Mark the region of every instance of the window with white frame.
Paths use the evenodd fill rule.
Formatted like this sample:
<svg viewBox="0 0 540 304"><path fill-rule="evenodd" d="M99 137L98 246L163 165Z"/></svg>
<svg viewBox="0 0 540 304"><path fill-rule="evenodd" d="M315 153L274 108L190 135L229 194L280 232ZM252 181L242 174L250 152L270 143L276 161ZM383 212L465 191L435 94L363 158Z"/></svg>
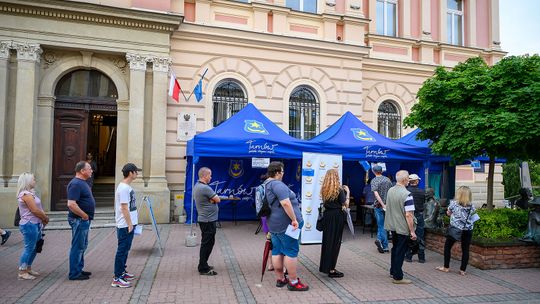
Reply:
<svg viewBox="0 0 540 304"><path fill-rule="evenodd" d="M316 136L319 131L319 121L320 111L319 102L311 88L307 86L299 86L293 90L290 96L289 103L289 134L295 138L304 139L310 139Z"/></svg>
<svg viewBox="0 0 540 304"><path fill-rule="evenodd" d="M463 45L463 2L460 0L447 0L447 39L448 43L455 45Z"/></svg>
<svg viewBox="0 0 540 304"><path fill-rule="evenodd" d="M317 0L286 0L286 6L294 10L310 13L317 13Z"/></svg>
<svg viewBox="0 0 540 304"><path fill-rule="evenodd" d="M376 28L377 34L381 35L392 36L397 36L397 26L398 22L397 15L397 0L377 0L376 5Z"/></svg>
<svg viewBox="0 0 540 304"><path fill-rule="evenodd" d="M248 100L244 89L239 83L232 79L226 79L218 84L212 96L213 104L213 127L218 125L238 112L247 105Z"/></svg>
<svg viewBox="0 0 540 304"><path fill-rule="evenodd" d="M378 133L392 139L399 139L401 136L401 116L398 110L393 101L387 100L382 102L378 109Z"/></svg>

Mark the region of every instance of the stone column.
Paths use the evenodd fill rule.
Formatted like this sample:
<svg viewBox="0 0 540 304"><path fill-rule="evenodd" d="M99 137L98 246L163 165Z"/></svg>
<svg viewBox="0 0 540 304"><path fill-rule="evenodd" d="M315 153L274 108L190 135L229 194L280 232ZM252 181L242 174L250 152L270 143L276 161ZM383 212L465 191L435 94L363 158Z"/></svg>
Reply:
<svg viewBox="0 0 540 304"><path fill-rule="evenodd" d="M37 115L36 122L38 127L36 134L36 141L35 143L38 148L35 160L36 166L35 173L38 178L37 183L38 188L41 190L41 198L44 209L47 211L51 209L51 197L52 181L51 177L52 167L52 159L51 159L54 141L54 110L55 96L42 96L40 95L37 100Z"/></svg>
<svg viewBox="0 0 540 304"><path fill-rule="evenodd" d="M15 112L14 123L13 172L11 182L17 183L18 175L26 171L34 171L35 167L34 158L37 148L36 146L35 129L37 126L36 122L37 102L37 94L38 64L40 61L42 50L38 44L33 44L13 42L13 46L17 53L17 66Z"/></svg>
<svg viewBox="0 0 540 304"><path fill-rule="evenodd" d="M168 85L167 81L168 73L172 60L169 58L155 57L151 59L153 63L152 105L151 151L150 170L149 174L150 178L149 183L157 184L161 187L167 187L167 183L165 175L166 143L166 131L167 109L167 93Z"/></svg>
<svg viewBox="0 0 540 304"><path fill-rule="evenodd" d="M123 177L121 173L121 168L129 161L127 152L129 147L128 135L129 137L129 114L130 104L129 100L117 100L117 143L116 160L115 179L115 183L117 184L122 181ZM139 166L143 166L141 165L137 164Z"/></svg>
<svg viewBox="0 0 540 304"><path fill-rule="evenodd" d="M448 20L447 13L447 3L446 1L442 1L440 2L439 15L439 40L441 43L448 44L447 25L447 18Z"/></svg>
<svg viewBox="0 0 540 304"><path fill-rule="evenodd" d="M430 41L432 40L431 27L431 0L420 0L422 1L421 6L421 39Z"/></svg>
<svg viewBox="0 0 540 304"><path fill-rule="evenodd" d="M501 50L500 43L500 33L499 4L499 0L492 0L491 3L491 10L490 19L491 33L490 45L491 49L496 50ZM518 5L517 1L515 5Z"/></svg>
<svg viewBox="0 0 540 304"><path fill-rule="evenodd" d="M470 47L476 47L477 45L477 38L476 17L477 9L476 5L476 1L467 1L468 10L466 10L464 16L468 19L466 23L467 24L467 28L468 38L467 44L463 44Z"/></svg>
<svg viewBox="0 0 540 304"><path fill-rule="evenodd" d="M332 42L334 42L337 40L336 37L337 23L339 19L331 15L324 15L323 19L324 25L324 40Z"/></svg>
<svg viewBox="0 0 540 304"><path fill-rule="evenodd" d="M254 14L253 23L253 27L254 31L259 32L268 32L268 15L269 11L270 10L265 7L259 6L255 3L253 3L253 10Z"/></svg>
<svg viewBox="0 0 540 304"><path fill-rule="evenodd" d="M6 119L7 105L8 76L8 72L10 52L12 45L12 41L0 41L0 120L5 123ZM6 147L4 146L6 137L6 128L2 128L0 132L0 179L8 174L5 171L4 163L6 155L5 151Z"/></svg>
<svg viewBox="0 0 540 304"><path fill-rule="evenodd" d="M212 22L212 20L210 20L211 16L211 1L207 0L199 0L195 2L195 22L198 24L208 24Z"/></svg>
<svg viewBox="0 0 540 304"><path fill-rule="evenodd" d="M375 34L377 33L376 20L376 0L369 0L368 5L368 17L370 20L369 27L369 31L368 29L369 34Z"/></svg>
<svg viewBox="0 0 540 304"><path fill-rule="evenodd" d="M410 1L404 1L398 3L403 4L402 12L402 16L398 17L398 23L400 19L403 27L402 31L403 37L404 38L411 38L411 24L412 26L411 17L411 5ZM398 15L399 13L399 7L398 9Z"/></svg>
<svg viewBox="0 0 540 304"><path fill-rule="evenodd" d="M126 58L130 65L129 100L128 128L127 133L128 142L127 149L127 161L135 164L140 167L143 165L143 155L145 139L144 138L144 125L145 81L145 77L147 61L147 57L138 54L126 53ZM137 182L142 182L142 178L135 181Z"/></svg>
<svg viewBox="0 0 540 304"><path fill-rule="evenodd" d="M362 1L360 0L345 0L345 14L346 16L364 18L364 15L362 5Z"/></svg>

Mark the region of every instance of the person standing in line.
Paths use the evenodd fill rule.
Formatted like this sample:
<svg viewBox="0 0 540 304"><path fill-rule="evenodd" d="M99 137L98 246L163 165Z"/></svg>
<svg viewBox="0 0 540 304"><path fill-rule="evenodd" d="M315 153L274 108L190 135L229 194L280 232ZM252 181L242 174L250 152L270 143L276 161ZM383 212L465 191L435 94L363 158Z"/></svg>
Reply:
<svg viewBox="0 0 540 304"><path fill-rule="evenodd" d="M212 177L212 171L206 167L199 168L198 175L199 179L193 189L193 195L196 205L198 216L197 220L201 230L202 239L201 240L199 261L198 268L199 275L205 275L212 276L217 275L217 272L213 270L213 266L207 264L215 243L216 225L218 218L219 209L217 204L221 201L219 197L209 185Z"/></svg>
<svg viewBox="0 0 540 304"><path fill-rule="evenodd" d="M92 190L95 176L97 172L97 164L93 157L93 154L90 152L88 152L86 156L86 160L90 165L92 169L92 173L91 177L86 180Z"/></svg>
<svg viewBox="0 0 540 304"><path fill-rule="evenodd" d="M392 187L392 183L388 177L382 175L383 171L381 165L375 165L372 170L375 175L371 182L371 189L375 197L374 208L375 216L377 223L377 239L375 243L380 254L381 253L388 252L388 239L386 230L384 229L386 201L387 194L388 190Z"/></svg>
<svg viewBox="0 0 540 304"><path fill-rule="evenodd" d="M329 169L326 174L321 189L321 197L324 205L323 222L322 241L320 261L319 271L326 274L330 277L335 278L344 277L343 273L335 269L340 250L343 231L346 219L346 214L343 208L348 208L350 195L349 188L345 185L341 187L338 171L335 169Z"/></svg>
<svg viewBox="0 0 540 304"><path fill-rule="evenodd" d="M425 226L424 219L424 207L426 196L424 189L418 187L420 181L420 177L416 174L411 174L409 177L409 185L407 189L411 194L413 198L415 207L414 214L416 221L416 228L415 232L417 236L419 243L419 248L418 255L419 263L425 263L425 247L424 230ZM406 255L405 261L412 262L412 253L409 248Z"/></svg>
<svg viewBox="0 0 540 304"><path fill-rule="evenodd" d="M457 189L455 199L451 201L447 211L447 215L450 216L450 226L457 228L462 230L461 239L462 258L461 260L460 273L462 276L466 275L466 268L468 264L469 256L469 248L471 243L473 232L473 226L474 222L471 217L476 212L476 208L472 204L472 193L469 187L462 186ZM444 266L437 267L436 269L443 272L449 272L449 268L451 256L451 250L454 244L458 241L447 235L444 248Z"/></svg>
<svg viewBox="0 0 540 304"><path fill-rule="evenodd" d="M8 230L4 230L0 228L1 241L0 245L4 245L6 243L10 236L11 235L11 231Z"/></svg>
<svg viewBox="0 0 540 304"><path fill-rule="evenodd" d="M405 170L401 170L396 173L396 185L390 188L387 194L386 215L384 227L392 233L392 240L391 261L390 274L393 278L393 284L411 284L411 280L403 278L403 274L402 267L408 247L409 238L413 240L417 238L414 227L414 202L411 194L406 188L409 181L409 173Z"/></svg>
<svg viewBox="0 0 540 304"><path fill-rule="evenodd" d="M297 275L297 258L299 250L299 240L292 237L286 234L287 227L291 225L293 229L301 229L303 224L303 220L298 200L295 193L288 188L286 184L282 182L284 174L284 166L282 162L274 161L269 164L267 171L270 180L267 185L267 189L265 193L271 210L271 214L268 218L268 226L271 233L272 247L272 262L277 281L275 286L280 288L286 285L289 291L307 291L309 286L301 282ZM284 267L288 273L288 279L284 274Z"/></svg>
<svg viewBox="0 0 540 304"><path fill-rule="evenodd" d="M18 278L21 280L34 280L39 273L31 269L32 264L36 256L36 247L37 243L42 237L42 233L43 225L47 224L49 219L43 210L40 198L35 193L35 186L36 182L33 173L25 172L18 177L18 189L17 194L18 206L21 217L19 224L19 228L23 236L24 246L22 254L20 258Z"/></svg>
<svg viewBox="0 0 540 304"><path fill-rule="evenodd" d="M116 190L115 197L115 219L117 227L117 234L118 244L114 266L114 277L111 286L114 287L127 288L131 287L130 281L134 280L135 276L126 271L126 265L129 252L130 251L134 235L134 230L138 223L138 214L134 189L129 185L138 177L138 171L142 170L132 163L126 163L122 169L124 179L119 184Z"/></svg>
<svg viewBox="0 0 540 304"><path fill-rule="evenodd" d="M88 237L91 221L93 219L95 210L95 200L91 190L86 180L92 176L92 169L90 164L85 161L79 161L75 167L75 176L70 182L67 187L67 206L69 210L68 217L68 221L72 230L72 236L71 247L69 257L69 280L85 280L89 279L91 272L83 270L84 266L84 257L85 251L88 245Z"/></svg>

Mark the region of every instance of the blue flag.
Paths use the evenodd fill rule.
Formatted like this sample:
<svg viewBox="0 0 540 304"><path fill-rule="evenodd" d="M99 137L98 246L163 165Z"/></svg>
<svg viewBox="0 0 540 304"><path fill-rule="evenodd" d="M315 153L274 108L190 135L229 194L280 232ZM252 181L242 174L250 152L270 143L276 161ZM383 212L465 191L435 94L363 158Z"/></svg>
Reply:
<svg viewBox="0 0 540 304"><path fill-rule="evenodd" d="M194 89L194 94L197 101L198 102L199 102L203 99L202 84L202 78L201 78L198 83Z"/></svg>

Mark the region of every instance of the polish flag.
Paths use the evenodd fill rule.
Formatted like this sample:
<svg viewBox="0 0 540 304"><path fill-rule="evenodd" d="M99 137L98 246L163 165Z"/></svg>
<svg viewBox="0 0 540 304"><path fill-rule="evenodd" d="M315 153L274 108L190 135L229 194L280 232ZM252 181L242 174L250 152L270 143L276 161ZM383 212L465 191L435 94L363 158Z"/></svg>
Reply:
<svg viewBox="0 0 540 304"><path fill-rule="evenodd" d="M170 82L169 86L168 95L172 97L178 104L179 101L179 96L181 89L179 83L176 78L175 74L171 72Z"/></svg>

